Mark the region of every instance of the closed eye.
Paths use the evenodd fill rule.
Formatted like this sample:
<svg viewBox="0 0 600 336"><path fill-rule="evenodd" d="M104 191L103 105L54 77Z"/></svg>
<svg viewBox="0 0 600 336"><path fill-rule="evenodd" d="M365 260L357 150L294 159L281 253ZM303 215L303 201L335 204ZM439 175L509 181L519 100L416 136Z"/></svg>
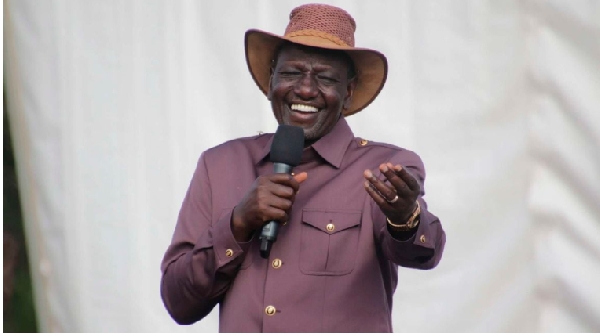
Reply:
<svg viewBox="0 0 600 336"><path fill-rule="evenodd" d="M331 77L320 75L317 76L317 77L319 80L328 84L334 84L340 82L336 79Z"/></svg>
<svg viewBox="0 0 600 336"><path fill-rule="evenodd" d="M296 76L301 75L301 72L297 71L280 71L279 74L283 76Z"/></svg>

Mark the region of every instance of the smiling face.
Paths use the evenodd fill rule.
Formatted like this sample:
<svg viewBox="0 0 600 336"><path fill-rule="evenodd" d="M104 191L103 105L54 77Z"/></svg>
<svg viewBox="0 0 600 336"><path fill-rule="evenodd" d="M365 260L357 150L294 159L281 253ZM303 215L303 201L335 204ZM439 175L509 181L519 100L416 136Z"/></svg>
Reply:
<svg viewBox="0 0 600 336"><path fill-rule="evenodd" d="M299 126L304 129L305 140L310 144L327 134L335 125L342 114L342 110L349 107L355 84L354 78L349 78L353 72L350 58L341 52L288 44L281 48L271 75L270 88L268 96L275 116L279 124Z"/></svg>

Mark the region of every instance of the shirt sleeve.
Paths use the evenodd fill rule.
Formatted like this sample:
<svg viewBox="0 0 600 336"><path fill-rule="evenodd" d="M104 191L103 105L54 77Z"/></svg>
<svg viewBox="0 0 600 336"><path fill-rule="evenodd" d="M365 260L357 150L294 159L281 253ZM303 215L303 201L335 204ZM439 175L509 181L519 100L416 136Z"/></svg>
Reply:
<svg viewBox="0 0 600 336"><path fill-rule="evenodd" d="M395 154L389 161L393 164L399 164L408 169L411 173L419 182L421 186L421 193L417 200L420 204L421 208L421 213L419 217L419 225L415 234L407 240L403 241L394 238L387 228L387 222L385 216L374 201L370 200L375 233L384 254L389 260L401 266L420 269L430 269L435 267L441 259L446 239L445 233L438 218L428 210L427 204L423 198L425 194L424 186L425 176L425 169L422 161L416 153L408 151L402 151Z"/></svg>
<svg viewBox="0 0 600 336"><path fill-rule="evenodd" d="M220 213L214 214L211 196L211 186L205 160L204 153L200 159L181 207L173 237L162 262L161 296L166 309L175 321L180 324L191 324L205 317L221 299L235 277L248 249L250 243L237 243L229 226L233 209L223 209Z"/></svg>

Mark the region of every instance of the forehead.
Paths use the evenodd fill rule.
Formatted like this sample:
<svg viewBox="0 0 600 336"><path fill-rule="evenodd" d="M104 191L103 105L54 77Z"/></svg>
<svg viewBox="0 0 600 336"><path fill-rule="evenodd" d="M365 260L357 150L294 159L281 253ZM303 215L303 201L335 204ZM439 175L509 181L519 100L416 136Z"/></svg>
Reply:
<svg viewBox="0 0 600 336"><path fill-rule="evenodd" d="M349 56L342 51L338 51L313 47L291 44L286 44L280 49L275 62L280 65L287 62L301 62L316 63L333 67L345 70L349 65Z"/></svg>

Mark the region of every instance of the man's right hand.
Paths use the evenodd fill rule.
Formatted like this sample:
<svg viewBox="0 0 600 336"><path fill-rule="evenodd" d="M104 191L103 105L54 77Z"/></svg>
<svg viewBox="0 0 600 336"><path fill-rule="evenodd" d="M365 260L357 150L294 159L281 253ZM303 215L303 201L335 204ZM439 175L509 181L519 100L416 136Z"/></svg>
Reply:
<svg viewBox="0 0 600 336"><path fill-rule="evenodd" d="M275 174L258 177L239 204L234 208L231 223L232 231L237 242L245 242L250 239L254 231L261 229L264 224L274 219L282 224L288 220L288 211L292 205L300 185L307 177L307 173L303 172L293 176L286 174Z"/></svg>

